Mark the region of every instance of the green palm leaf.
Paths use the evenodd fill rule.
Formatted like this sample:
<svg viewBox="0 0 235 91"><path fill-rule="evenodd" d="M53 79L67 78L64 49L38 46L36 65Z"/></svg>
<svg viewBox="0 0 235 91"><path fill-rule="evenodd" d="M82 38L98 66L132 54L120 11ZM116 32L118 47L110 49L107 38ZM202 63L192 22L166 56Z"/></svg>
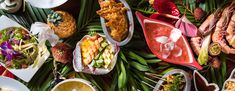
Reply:
<svg viewBox="0 0 235 91"><path fill-rule="evenodd" d="M80 5L80 10L79 14L77 18L77 29L78 31L71 37L64 41L73 45L77 45L75 43L81 39L82 37L83 36L89 32L89 31L102 32L102 28L101 28L99 16L96 13L96 12L99 8L99 5L97 1L95 0L81 0ZM79 35L81 36L78 36Z"/></svg>

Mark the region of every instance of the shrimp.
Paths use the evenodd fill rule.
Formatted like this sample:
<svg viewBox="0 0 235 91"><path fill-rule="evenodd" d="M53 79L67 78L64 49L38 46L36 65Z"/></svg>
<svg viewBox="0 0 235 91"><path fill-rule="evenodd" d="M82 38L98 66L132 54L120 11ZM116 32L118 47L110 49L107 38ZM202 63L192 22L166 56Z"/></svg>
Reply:
<svg viewBox="0 0 235 91"><path fill-rule="evenodd" d="M228 25L228 28L226 30L227 36L226 34L226 39L230 45L234 48L235 48L235 32L234 34L235 30L235 12L233 12L233 15Z"/></svg>
<svg viewBox="0 0 235 91"><path fill-rule="evenodd" d="M202 38L200 37L193 37L190 39L190 43L192 48L196 55L200 55L199 54L201 48L201 44Z"/></svg>
<svg viewBox="0 0 235 91"><path fill-rule="evenodd" d="M196 55L200 55L199 54L201 47L202 39L203 41L202 37L199 36L201 34L202 35L207 35L205 34L210 33L216 22L217 21L214 14L211 14L211 15L207 17L207 19L202 23L198 29L200 33L199 35L198 33L198 36L194 37L193 36L190 40L190 44L192 48Z"/></svg>
<svg viewBox="0 0 235 91"><path fill-rule="evenodd" d="M223 10L221 18L220 18L216 24L216 26L214 30L214 33L212 35L212 41L215 42L219 43L222 47L222 51L227 54L235 54L235 49L230 47L230 46L226 44L225 36L224 36L226 31L225 30L228 24L230 18L232 14L231 10L232 12L234 9L234 4L232 4L228 7L227 7Z"/></svg>
<svg viewBox="0 0 235 91"><path fill-rule="evenodd" d="M206 35L211 32L211 31L214 27L216 23L217 19L216 19L214 14L211 14L211 15L207 17L207 18L201 25L198 30L199 30L199 31L202 35Z"/></svg>

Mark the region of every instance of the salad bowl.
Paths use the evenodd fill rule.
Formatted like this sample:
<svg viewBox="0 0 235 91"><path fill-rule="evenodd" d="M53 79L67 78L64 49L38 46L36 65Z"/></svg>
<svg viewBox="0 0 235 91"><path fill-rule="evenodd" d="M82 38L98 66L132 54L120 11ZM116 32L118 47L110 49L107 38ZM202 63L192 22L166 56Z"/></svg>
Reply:
<svg viewBox="0 0 235 91"><path fill-rule="evenodd" d="M24 38L21 39L22 36L26 37L26 36L22 35L23 33L15 33L17 29L23 31L20 31L25 33L24 34L28 35L29 39L29 40L34 37L30 37L29 36L33 36L28 30L20 25L14 21L10 19L5 16L1 16L0 18L0 22L5 22L0 25L0 29L2 33L6 32L10 34L3 34L0 39L1 39L1 57L0 65L4 66L8 70L16 76L25 81L25 82L29 82L34 75L46 60L49 56L50 54L45 44L45 40L44 42L40 41L38 41L36 36L33 43L28 42L27 38L26 39L27 41L23 40ZM30 47L35 47L31 49L35 51L33 51L28 54L21 55L24 50L21 50L23 43L25 46L25 47L30 49L31 51ZM18 43L15 43L20 41L15 41L16 39L17 38L22 41L21 45L20 43L16 44ZM9 28L12 29L13 29L14 32L8 32ZM2 41L5 40L8 36L10 38L6 41ZM16 34L17 34L18 37L12 38ZM27 58L26 59L20 60L18 60L23 58ZM31 55L33 52L33 57L28 55ZM8 42L10 41L11 39L11 42ZM17 48L17 52L16 50Z"/></svg>
<svg viewBox="0 0 235 91"><path fill-rule="evenodd" d="M113 44L106 39L104 35L98 34L92 36L88 35L84 36L77 44L75 49L73 53L73 66L74 70L78 72L82 72L90 74L100 75L109 73L114 67L116 63L119 50L120 50L118 46ZM93 52L95 51L94 47L98 46L97 45L96 45L89 46L89 44L89 43L92 44L91 41L86 41L89 40L94 40L95 37L99 36L98 40L102 40L103 41L99 46L100 46L97 50L98 54L97 52L96 55L91 56L92 53L90 53L92 50ZM84 46L88 46L90 47L86 48L82 47ZM89 53L88 55L86 52L90 52ZM111 50L108 52L107 51L107 50ZM104 47L102 50L102 46ZM109 53L112 53L110 54L106 54ZM96 43L96 42L97 41L93 42ZM86 62L89 61L91 62ZM110 52L111 51L113 52Z"/></svg>

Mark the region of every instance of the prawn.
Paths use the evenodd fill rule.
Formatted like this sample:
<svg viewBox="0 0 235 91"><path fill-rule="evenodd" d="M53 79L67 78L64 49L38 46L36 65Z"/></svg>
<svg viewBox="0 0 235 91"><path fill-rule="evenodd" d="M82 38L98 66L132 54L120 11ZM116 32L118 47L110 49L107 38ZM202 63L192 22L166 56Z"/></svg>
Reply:
<svg viewBox="0 0 235 91"><path fill-rule="evenodd" d="M235 30L235 12L233 12L233 15L228 25L228 28L226 29L227 35L226 34L226 39L230 45L234 48L235 48L235 32L234 34Z"/></svg>
<svg viewBox="0 0 235 91"><path fill-rule="evenodd" d="M201 47L202 38L198 36L199 37L193 37L190 39L190 43L192 48L196 55L200 55L199 54Z"/></svg>
<svg viewBox="0 0 235 91"><path fill-rule="evenodd" d="M207 18L201 25L198 30L199 30L199 31L202 35L206 35L211 32L213 28L214 28L217 21L218 20L214 17L217 17L213 14L211 14L211 15L207 17Z"/></svg>
<svg viewBox="0 0 235 91"><path fill-rule="evenodd" d="M202 23L198 29L200 33L200 34L197 35L199 36L193 37L190 39L190 44L192 48L196 55L200 55L199 54L201 48L201 44L203 40L201 36L199 35L205 35L211 32L212 28L214 27L217 20L218 19L216 19L214 14L210 14L212 15L208 16L206 20Z"/></svg>
<svg viewBox="0 0 235 91"><path fill-rule="evenodd" d="M232 4L228 7L227 7L223 10L221 18L220 18L216 24L216 26L214 30L214 33L212 35L212 41L215 42L219 43L222 47L222 51L227 54L235 54L235 49L230 47L230 46L226 44L226 41L224 37L225 37L225 32L227 31L225 31L228 24L230 18L232 14L231 10L232 12L234 9L234 3Z"/></svg>

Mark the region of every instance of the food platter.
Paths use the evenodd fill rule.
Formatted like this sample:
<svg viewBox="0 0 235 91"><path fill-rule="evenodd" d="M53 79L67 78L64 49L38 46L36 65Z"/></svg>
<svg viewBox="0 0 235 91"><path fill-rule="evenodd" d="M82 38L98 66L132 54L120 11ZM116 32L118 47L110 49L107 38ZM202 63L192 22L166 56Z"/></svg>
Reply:
<svg viewBox="0 0 235 91"><path fill-rule="evenodd" d="M0 91L4 85L4 88L22 88L22 91L59 91L70 90L75 91L79 90L92 91L199 91L203 90L208 91L233 91L235 83L235 41L235 37L234 33L235 29L235 0L227 0L223 1L219 0L3 0L0 5Z"/></svg>

